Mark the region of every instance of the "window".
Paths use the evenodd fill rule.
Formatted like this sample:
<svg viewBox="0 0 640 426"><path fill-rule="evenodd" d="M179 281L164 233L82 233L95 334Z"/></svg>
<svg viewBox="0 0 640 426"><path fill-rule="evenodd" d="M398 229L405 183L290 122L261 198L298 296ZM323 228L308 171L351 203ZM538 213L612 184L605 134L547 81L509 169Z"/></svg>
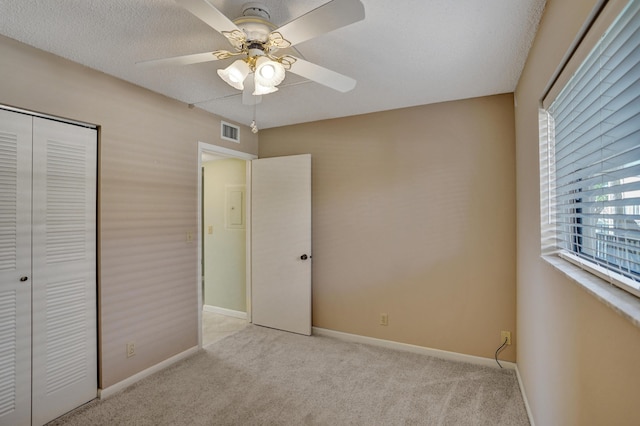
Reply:
<svg viewBox="0 0 640 426"><path fill-rule="evenodd" d="M601 38L582 63L554 97L543 102L547 108L540 110L542 223L543 254L555 253L618 286L640 297L640 1L631 1Z"/></svg>

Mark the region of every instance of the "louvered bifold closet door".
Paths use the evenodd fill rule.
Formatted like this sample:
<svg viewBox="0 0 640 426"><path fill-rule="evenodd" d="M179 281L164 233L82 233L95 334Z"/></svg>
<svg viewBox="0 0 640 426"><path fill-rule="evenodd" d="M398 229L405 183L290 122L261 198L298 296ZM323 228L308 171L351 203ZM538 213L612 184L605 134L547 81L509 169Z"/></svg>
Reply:
<svg viewBox="0 0 640 426"><path fill-rule="evenodd" d="M33 140L33 333L33 350L32 413L34 425L42 424L96 397L97 389L96 298L96 178L97 144L96 130L43 119L35 117L34 121Z"/></svg>
<svg viewBox="0 0 640 426"><path fill-rule="evenodd" d="M31 169L31 116L0 110L0 425L29 425L31 406L31 283Z"/></svg>

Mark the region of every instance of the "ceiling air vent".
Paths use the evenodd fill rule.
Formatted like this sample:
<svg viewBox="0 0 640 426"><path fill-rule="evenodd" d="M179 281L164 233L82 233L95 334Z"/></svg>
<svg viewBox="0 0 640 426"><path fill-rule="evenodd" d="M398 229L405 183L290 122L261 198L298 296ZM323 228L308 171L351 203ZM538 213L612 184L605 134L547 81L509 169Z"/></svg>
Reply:
<svg viewBox="0 0 640 426"><path fill-rule="evenodd" d="M228 123L221 120L221 137L222 139L238 143L240 143L239 127Z"/></svg>

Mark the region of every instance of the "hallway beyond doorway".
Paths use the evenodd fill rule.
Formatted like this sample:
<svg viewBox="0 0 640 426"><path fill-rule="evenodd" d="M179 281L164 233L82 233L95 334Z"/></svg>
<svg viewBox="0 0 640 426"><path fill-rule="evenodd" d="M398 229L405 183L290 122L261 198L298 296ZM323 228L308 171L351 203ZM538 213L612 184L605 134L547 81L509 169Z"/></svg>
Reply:
<svg viewBox="0 0 640 426"><path fill-rule="evenodd" d="M245 328L248 323L246 319L241 319L203 310L202 315L202 347L206 346Z"/></svg>

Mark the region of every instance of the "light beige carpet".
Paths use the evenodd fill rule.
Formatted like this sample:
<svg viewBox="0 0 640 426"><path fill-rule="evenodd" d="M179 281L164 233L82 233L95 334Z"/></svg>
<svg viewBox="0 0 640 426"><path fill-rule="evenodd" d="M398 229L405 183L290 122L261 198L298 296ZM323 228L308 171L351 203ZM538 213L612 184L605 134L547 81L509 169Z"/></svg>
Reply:
<svg viewBox="0 0 640 426"><path fill-rule="evenodd" d="M202 310L202 342L203 346L207 346L209 344L219 340L244 328L248 325L247 320L227 316L213 312Z"/></svg>
<svg viewBox="0 0 640 426"><path fill-rule="evenodd" d="M514 371L441 360L431 357L341 341L326 337L307 337L250 325L243 330L212 344L191 357L138 383L106 400L92 402L50 424L59 425L508 425L529 425Z"/></svg>

